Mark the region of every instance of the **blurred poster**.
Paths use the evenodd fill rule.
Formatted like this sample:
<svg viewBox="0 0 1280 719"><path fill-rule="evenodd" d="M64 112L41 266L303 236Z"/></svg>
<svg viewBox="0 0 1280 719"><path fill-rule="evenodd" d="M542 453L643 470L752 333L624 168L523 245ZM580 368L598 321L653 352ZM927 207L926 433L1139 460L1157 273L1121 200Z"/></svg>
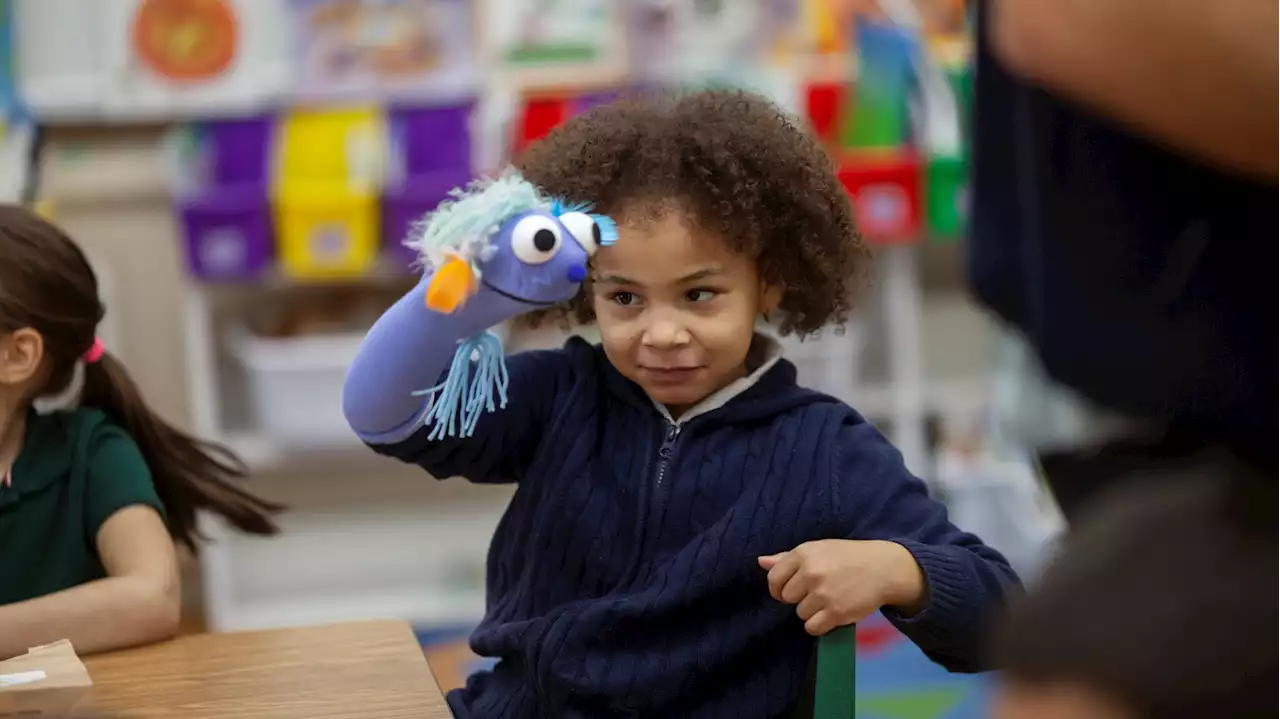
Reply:
<svg viewBox="0 0 1280 719"><path fill-rule="evenodd" d="M15 85L12 4L9 0L0 0L0 118L7 122L21 113Z"/></svg>
<svg viewBox="0 0 1280 719"><path fill-rule="evenodd" d="M928 49L937 57L949 61L968 54L968 18L969 2L965 0L800 0L802 4L802 20L810 56L815 59L821 74L824 70L833 72L857 53L855 28L862 22L891 23L896 18L911 17L919 28Z"/></svg>
<svg viewBox="0 0 1280 719"><path fill-rule="evenodd" d="M800 23L803 39L802 50L808 59L815 79L821 81L848 81L853 65L853 44L852 31L855 18L860 11L876 10L874 0L801 0Z"/></svg>
<svg viewBox="0 0 1280 719"><path fill-rule="evenodd" d="M474 94L478 78L472 19L469 0L291 0L295 23L298 53L295 94L302 98L322 100L339 98L380 99L386 98L453 99Z"/></svg>
<svg viewBox="0 0 1280 719"><path fill-rule="evenodd" d="M234 8L225 0L142 0L136 5L131 32L134 54L140 70L160 81L176 85L199 84L217 79L230 71L240 49L240 21Z"/></svg>
<svg viewBox="0 0 1280 719"><path fill-rule="evenodd" d="M645 80L696 82L724 80L732 82L737 76L748 77L776 66L783 66L795 58L794 35L798 13L797 0L762 0L758 2L731 2L727 0L635 0L629 5L630 45L633 73Z"/></svg>
<svg viewBox="0 0 1280 719"><path fill-rule="evenodd" d="M102 113L117 118L172 118L214 114L255 112L273 104L284 87L287 67L286 43L280 42L284 23L279 13L283 0L118 0L98 4L103 14L99 22L104 28L103 51Z"/></svg>
<svg viewBox="0 0 1280 719"><path fill-rule="evenodd" d="M520 87L569 87L598 83L607 84L623 80L626 72L626 40L622 15L624 0L487 0L484 27L492 56Z"/></svg>
<svg viewBox="0 0 1280 719"><path fill-rule="evenodd" d="M932 55L945 65L958 65L966 62L970 52L970 38L968 20L968 3L964 0L914 0L920 14L922 30L926 46Z"/></svg>

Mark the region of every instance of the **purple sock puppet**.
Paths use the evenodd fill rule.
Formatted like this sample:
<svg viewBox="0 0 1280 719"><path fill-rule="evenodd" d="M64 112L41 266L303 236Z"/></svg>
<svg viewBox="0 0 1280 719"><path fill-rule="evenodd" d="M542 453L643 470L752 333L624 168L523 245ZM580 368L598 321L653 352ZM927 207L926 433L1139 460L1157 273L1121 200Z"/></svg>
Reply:
<svg viewBox="0 0 1280 719"><path fill-rule="evenodd" d="M588 213L586 207L566 205L546 197L512 170L495 179L481 179L457 191L419 224L405 244L418 250L424 270L423 280L380 318L366 336L347 375L343 390L343 409L347 421L360 438L375 445L400 442L423 426L431 426L431 439L470 436L482 411L495 411L506 404L506 369L500 340L487 329L510 318L572 299L586 277L588 260L598 247L617 241L616 226L609 218Z"/></svg>

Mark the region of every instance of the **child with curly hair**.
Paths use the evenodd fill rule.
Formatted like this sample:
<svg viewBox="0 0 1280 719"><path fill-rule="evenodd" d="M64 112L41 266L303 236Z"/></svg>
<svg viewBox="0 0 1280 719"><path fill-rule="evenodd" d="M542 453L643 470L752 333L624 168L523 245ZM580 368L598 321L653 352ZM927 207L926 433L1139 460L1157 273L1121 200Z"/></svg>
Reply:
<svg viewBox="0 0 1280 719"><path fill-rule="evenodd" d="M748 93L716 91L642 96L603 105L562 125L519 158L520 174L549 195L605 213L618 224L618 241L596 249L588 232L570 231L594 253L589 266L568 274L583 286L566 310L601 330L600 346L571 338L563 348L510 355L507 410L483 415L471 437L432 438L419 422L425 402L412 394L445 374L458 340L498 320L473 300L445 321L424 308L425 281L385 314L366 337L344 387L344 410L351 426L377 452L419 465L436 477L462 476L474 482L519 484L489 548L486 616L470 640L474 651L499 661L448 697L458 717L781 717L792 711L802 691L816 636L881 610L936 661L956 671L976 670L983 620L1017 581L1003 556L954 526L884 437L856 411L831 397L796 386L796 371L756 322L776 315L783 331L808 334L845 318L870 255L855 231L847 198L822 147L772 103ZM508 317L532 309L511 301Z"/></svg>

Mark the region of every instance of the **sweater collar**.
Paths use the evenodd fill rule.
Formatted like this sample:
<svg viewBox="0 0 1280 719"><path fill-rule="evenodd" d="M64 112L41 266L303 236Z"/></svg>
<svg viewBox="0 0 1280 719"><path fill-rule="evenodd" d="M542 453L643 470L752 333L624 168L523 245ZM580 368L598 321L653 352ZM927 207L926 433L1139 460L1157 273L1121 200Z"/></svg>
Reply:
<svg viewBox="0 0 1280 719"><path fill-rule="evenodd" d="M748 374L732 382L708 396L687 410L679 417L673 417L665 406L649 398L650 402L667 421L674 425L682 425L696 417L718 409L756 385L764 375L782 359L782 349L780 343L772 337L757 333L753 338L747 357Z"/></svg>

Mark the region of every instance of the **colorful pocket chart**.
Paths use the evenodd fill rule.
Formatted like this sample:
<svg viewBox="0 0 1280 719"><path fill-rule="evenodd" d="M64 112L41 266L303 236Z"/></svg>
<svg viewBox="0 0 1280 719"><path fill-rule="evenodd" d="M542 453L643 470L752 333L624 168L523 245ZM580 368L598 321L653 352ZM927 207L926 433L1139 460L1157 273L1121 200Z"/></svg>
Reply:
<svg viewBox="0 0 1280 719"><path fill-rule="evenodd" d="M174 140L179 176L176 209L182 227L188 270L197 279L219 282L254 281L276 267L288 277L306 280L336 280L356 278L370 272L385 254L407 271L416 257L402 245L413 224L437 206L453 188L465 185L471 178L473 100L452 105L300 111L282 116L209 122L187 128Z"/></svg>

